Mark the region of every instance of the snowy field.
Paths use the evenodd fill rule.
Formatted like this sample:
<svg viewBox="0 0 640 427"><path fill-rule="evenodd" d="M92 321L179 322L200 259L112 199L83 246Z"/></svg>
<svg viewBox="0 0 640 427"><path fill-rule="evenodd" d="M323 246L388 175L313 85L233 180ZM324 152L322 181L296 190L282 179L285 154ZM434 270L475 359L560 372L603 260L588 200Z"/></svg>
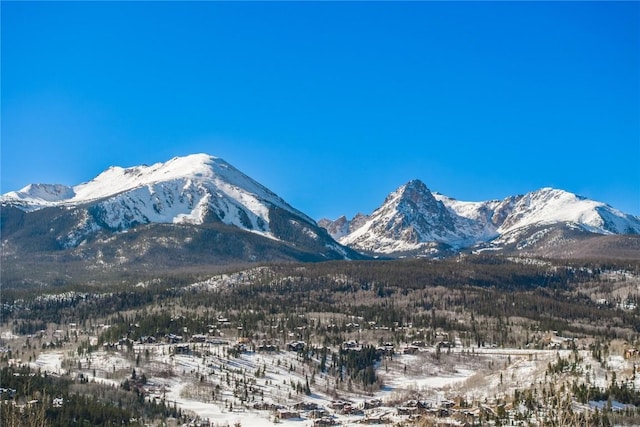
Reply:
<svg viewBox="0 0 640 427"><path fill-rule="evenodd" d="M382 386L367 392L357 385L337 381L335 377L318 371L319 360L303 361L294 351L244 352L235 357L229 354L230 345L198 344L191 343L187 354L175 354L177 346L166 344L135 345L133 350L98 351L80 356L71 352L52 351L40 354L30 366L58 374L85 375L92 381L118 385L131 377L134 369L138 378L144 374L147 380L144 386L148 399L161 399L217 426L260 426L274 422L279 408L288 414L277 421L285 425L308 426L314 423L309 403L325 410L324 415L343 425L356 425L368 418L386 414L387 420L400 421L407 418L397 414L397 407L412 399L418 399L437 407L443 402L463 397L468 402L487 402L513 395L514 390L527 388L544 378L547 367L559 357L570 358L573 353L568 350L523 350L471 348L439 352L432 348L421 348L416 354L396 354L391 358L383 358L376 366L376 372ZM582 369L589 372L595 385L605 386L609 378L607 372L614 370L622 375L634 367L621 356L609 356L604 367L592 360L589 352L581 351ZM301 386L308 383L310 387L309 395L301 391ZM335 402L341 402L354 410L346 411ZM305 409L294 409L301 404L306 403Z"/></svg>

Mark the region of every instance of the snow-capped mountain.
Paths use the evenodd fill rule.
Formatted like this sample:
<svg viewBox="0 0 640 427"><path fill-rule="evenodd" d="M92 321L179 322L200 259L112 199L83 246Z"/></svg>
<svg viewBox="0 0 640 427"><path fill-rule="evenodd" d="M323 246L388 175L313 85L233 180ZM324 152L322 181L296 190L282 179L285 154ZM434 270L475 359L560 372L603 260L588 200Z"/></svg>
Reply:
<svg viewBox="0 0 640 427"><path fill-rule="evenodd" d="M351 224L345 217L336 222L325 220L320 221L339 242L362 251L389 255L426 254L442 254L442 249L455 250L477 246L498 249L509 246L519 249L532 246L549 238L551 229L577 230L582 233L613 234L640 234L640 218L619 211L601 202L593 201L562 190L545 188L523 195L507 197L503 200L476 202L459 201L438 193L431 193L422 182L415 180L402 186L388 196L382 205L377 209L358 227L340 228L340 224ZM555 233L555 240L565 238L563 233Z"/></svg>
<svg viewBox="0 0 640 427"><path fill-rule="evenodd" d="M550 188L544 188L524 195L515 203L508 217L502 222L498 231L502 234L534 224L549 224L561 222L574 224L586 231L602 234L640 234L640 219L617 210L604 203L595 201L561 190Z"/></svg>
<svg viewBox="0 0 640 427"><path fill-rule="evenodd" d="M300 250L313 246L318 253L332 259L347 257L354 253L339 245L309 217L292 207L276 194L219 158L204 154L197 154L184 157L176 157L165 163L127 168L111 167L92 180L73 187L54 185L32 184L19 191L5 194L0 199L4 207L15 207L29 214L49 209L61 209L68 214L56 240L61 247L77 247L99 232L122 232L144 224L202 225L212 223L221 223L296 247Z"/></svg>
<svg viewBox="0 0 640 427"><path fill-rule="evenodd" d="M72 206L97 201L104 212L104 223L112 229L125 229L133 224L150 223L203 223L208 215L214 215L224 223L269 234L268 215L270 209L276 207L284 209L308 222L314 222L309 217L289 206L285 201L220 158L203 154L196 154L184 157L176 157L165 163L127 168L111 167L89 182L72 187L58 185L32 184L19 191L5 194L0 200L3 204L12 204L26 211L30 211L53 206Z"/></svg>
<svg viewBox="0 0 640 427"><path fill-rule="evenodd" d="M596 235L640 234L640 218L620 212L608 205L561 190L546 188L501 200L475 202L461 201L431 191L419 180L410 181L390 194L381 206L370 215L358 214L353 219L319 220L320 225L262 185L219 158L204 154L195 154L152 165L126 168L111 167L90 181L72 187L60 185L34 184L0 197L3 256L61 251L75 258L101 260L111 257L129 263L162 252L162 259L172 262L199 257L207 262L216 257L231 262L250 260L294 260L355 259L363 256L356 251L370 255L406 256L430 256L451 254L464 250L502 250L552 254L570 247L571 242Z"/></svg>
<svg viewBox="0 0 640 427"><path fill-rule="evenodd" d="M351 232L338 240L346 245L367 252L388 254L418 252L433 252L434 244L444 244L456 248L462 248L487 238L487 230L477 222L456 214L443 203L435 198L423 182L417 180L413 180L399 188L388 196L382 206L367 217L360 217L360 225L352 228Z"/></svg>
<svg viewBox="0 0 640 427"><path fill-rule="evenodd" d="M562 224L569 227L591 233L604 234L640 234L640 218L619 211L604 203L588 199L563 190L548 188L543 188L523 195L508 197L501 201L475 202L463 202L441 195L435 196L459 215L482 222L488 229L493 229L501 236L494 242L504 242L532 228L538 228Z"/></svg>

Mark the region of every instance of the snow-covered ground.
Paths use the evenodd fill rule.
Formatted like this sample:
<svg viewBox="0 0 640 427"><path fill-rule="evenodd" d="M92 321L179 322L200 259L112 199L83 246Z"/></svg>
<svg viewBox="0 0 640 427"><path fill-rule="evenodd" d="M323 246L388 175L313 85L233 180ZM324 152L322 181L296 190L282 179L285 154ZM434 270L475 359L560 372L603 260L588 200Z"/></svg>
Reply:
<svg viewBox="0 0 640 427"><path fill-rule="evenodd" d="M528 350L481 348L460 348L439 352L432 348L422 348L414 354L396 354L391 358L383 358L375 368L383 387L367 392L357 385L336 381L335 377L317 370L318 359L305 364L296 353L287 351L267 352L244 352L235 357L227 353L231 345L190 343L188 354L175 354L177 346L166 344L136 344L133 352L119 351L97 351L79 356L71 352L52 351L41 353L30 366L58 374L83 374L91 380L116 385L131 377L134 369L137 376L144 374L147 379L145 387L149 399L162 399L217 425L262 426L275 420L277 407L293 409L300 402L311 403L327 410L326 414L343 425L353 425L379 412L396 421L404 419L395 409L410 399L419 399L437 407L441 402L461 397L470 402L484 402L513 395L514 390L530 388L546 377L546 368L560 357L570 359L575 354L568 350ZM590 351L580 351L581 369L589 372L594 385L605 386L610 379L610 372L615 371L621 380L634 364L619 355L610 355L602 366L590 358ZM334 401L349 401L352 408L368 408L367 402L379 400L379 407L348 414L334 408ZM314 425L309 413L298 409L296 418L278 420L285 425ZM311 394L306 395L298 386L310 383Z"/></svg>
<svg viewBox="0 0 640 427"><path fill-rule="evenodd" d="M36 360L36 361L31 364L31 368L35 369L39 369L44 372L52 373L62 375L68 372L62 368L62 362L64 358L64 352L56 351L52 352L41 353Z"/></svg>

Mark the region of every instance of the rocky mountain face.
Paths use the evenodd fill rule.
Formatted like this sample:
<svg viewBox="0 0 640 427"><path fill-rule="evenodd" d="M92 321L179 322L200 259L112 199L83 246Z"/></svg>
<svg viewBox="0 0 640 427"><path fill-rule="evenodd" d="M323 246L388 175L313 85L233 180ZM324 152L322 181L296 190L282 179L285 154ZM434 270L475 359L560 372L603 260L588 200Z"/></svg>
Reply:
<svg viewBox="0 0 640 427"><path fill-rule="evenodd" d="M469 202L459 201L438 193L432 193L421 181L415 180L402 186L388 196L382 205L367 217L359 216L357 225L343 217L335 222L326 219L319 222L340 242L365 253L392 256L440 256L465 250L476 250L509 251L537 253L554 252L551 248L570 245L596 235L640 234L640 218L623 213L603 203L587 199L562 190L544 188L524 195L512 196L499 200L480 202Z"/></svg>
<svg viewBox="0 0 640 427"><path fill-rule="evenodd" d="M455 248L464 247L474 243L477 236L483 234L481 227L474 221L456 214L441 201L437 200L425 185L420 180L413 180L399 188L388 196L383 204L368 217L360 216L356 222L351 222L351 231L339 239L343 244L371 254L390 254L431 253L442 250L441 244Z"/></svg>
<svg viewBox="0 0 640 427"><path fill-rule="evenodd" d="M361 213L357 213L350 221L344 215L333 221L326 219L321 219L318 221L318 225L326 229L333 238L337 240L349 234L364 224L364 223L369 217Z"/></svg>
<svg viewBox="0 0 640 427"><path fill-rule="evenodd" d="M111 167L89 182L72 187L56 185L30 185L19 191L5 194L0 198L3 242L7 253L51 251L66 251L76 257L100 258L109 262L132 262L153 247L153 242L162 241L168 252L191 247L199 240L201 248L213 254L207 261L216 263L219 255L237 253L237 261L254 261L264 259L257 247L269 247L268 259L294 260L352 259L360 257L357 253L335 242L327 232L306 215L292 207L271 191L219 158L203 154L195 154L152 165L127 168ZM134 252L131 245L108 250L109 242L121 241L125 233L135 236L138 247ZM219 243L202 241L201 235L210 233L214 229ZM119 253L112 259L104 255L105 251ZM219 246L224 241L225 250ZM222 236L234 235L231 239Z"/></svg>

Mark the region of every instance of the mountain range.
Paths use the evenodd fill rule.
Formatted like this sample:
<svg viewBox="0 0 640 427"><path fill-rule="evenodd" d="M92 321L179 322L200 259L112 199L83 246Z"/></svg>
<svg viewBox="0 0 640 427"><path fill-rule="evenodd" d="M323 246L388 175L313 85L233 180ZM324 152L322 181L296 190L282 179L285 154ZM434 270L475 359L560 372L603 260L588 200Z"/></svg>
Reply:
<svg viewBox="0 0 640 427"><path fill-rule="evenodd" d="M465 202L437 193L432 193L420 180L413 180L402 186L388 196L380 207L369 215L359 214L350 220L343 216L335 220L322 219L318 222L340 243L365 253L395 256L430 256L458 252L462 250L487 251L510 251L542 253L560 247L570 239L593 237L597 235L640 235L640 218L617 210L604 203L587 199L559 189L545 188L522 195L511 196L504 199L479 202Z"/></svg>
<svg viewBox="0 0 640 427"><path fill-rule="evenodd" d="M636 257L640 231L640 218L619 211L603 203L583 198L562 190L547 188L501 200L481 202L463 202L431 191L419 180L411 181L389 194L381 206L369 215L359 214L349 220L345 217L317 222L262 185L219 158L205 154L194 154L160 163L127 168L111 167L90 181L72 187L53 184L33 184L0 197L0 223L2 235L2 259L4 263L78 262L96 268L173 268L186 265L203 265L266 261L362 259L368 257L444 256L469 251L495 251L553 255L554 250L568 257L589 240L612 252L612 248L622 247Z"/></svg>

